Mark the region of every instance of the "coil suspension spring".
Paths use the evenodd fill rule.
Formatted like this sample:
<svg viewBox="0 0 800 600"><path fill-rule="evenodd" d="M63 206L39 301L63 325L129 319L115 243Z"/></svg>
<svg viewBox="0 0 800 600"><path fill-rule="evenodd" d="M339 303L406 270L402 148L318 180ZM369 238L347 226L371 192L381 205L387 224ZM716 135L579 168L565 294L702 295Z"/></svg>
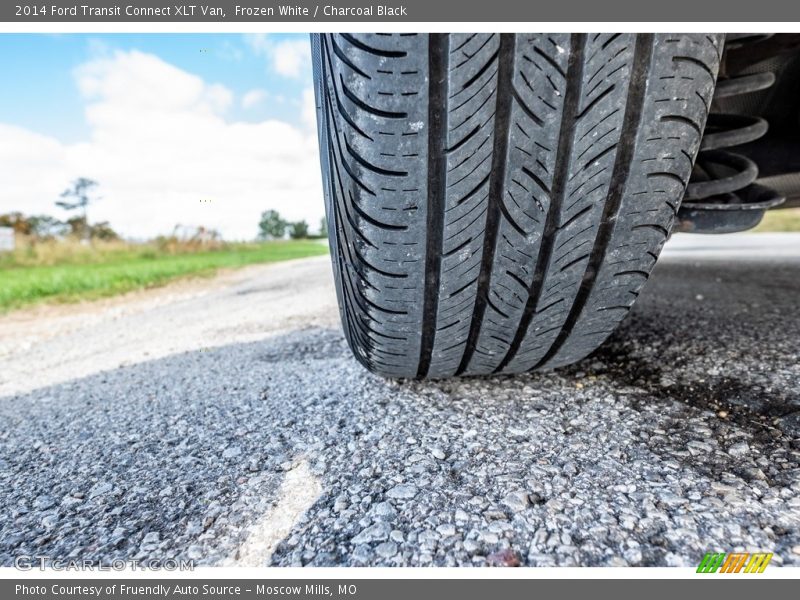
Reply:
<svg viewBox="0 0 800 600"><path fill-rule="evenodd" d="M758 176L758 165L750 158L725 149L755 141L765 135L768 129L768 122L761 117L717 112L713 110L717 100L768 89L775 83L775 74L768 72L727 76L724 72L724 60L717 83L712 111L708 117L696 163L681 206L680 220L684 231L725 232L747 229L740 217L731 215L732 211L759 211L759 215L751 214L757 224L766 208L779 204L783 199L776 191L754 183ZM726 41L726 51L740 48L768 38L771 34L728 34ZM727 211L727 216L718 211ZM686 219L692 222L687 226ZM714 226L708 227L706 221Z"/></svg>

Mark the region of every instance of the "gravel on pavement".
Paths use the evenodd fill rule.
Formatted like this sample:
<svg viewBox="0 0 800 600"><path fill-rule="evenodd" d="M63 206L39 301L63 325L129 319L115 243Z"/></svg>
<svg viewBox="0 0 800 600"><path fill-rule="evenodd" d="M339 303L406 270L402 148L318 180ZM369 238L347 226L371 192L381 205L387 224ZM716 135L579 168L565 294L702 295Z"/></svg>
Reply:
<svg viewBox="0 0 800 600"><path fill-rule="evenodd" d="M800 243L771 255L770 244L740 260L683 235L675 237L627 321L598 352L571 368L529 375L426 382L383 380L366 372L351 356L339 327L329 263L325 257L248 269L214 280L149 292L106 303L14 314L0 320L0 556L2 566L22 555L104 560L187 558L206 565L364 565L695 566L708 551L773 551L772 566L800 564Z"/></svg>

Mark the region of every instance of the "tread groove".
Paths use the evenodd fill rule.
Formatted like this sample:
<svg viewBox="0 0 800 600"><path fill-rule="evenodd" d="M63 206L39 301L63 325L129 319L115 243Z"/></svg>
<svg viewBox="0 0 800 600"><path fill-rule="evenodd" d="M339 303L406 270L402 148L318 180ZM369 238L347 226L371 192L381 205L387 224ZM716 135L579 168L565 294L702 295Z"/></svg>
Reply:
<svg viewBox="0 0 800 600"><path fill-rule="evenodd" d="M572 331L591 293L594 283L602 265L607 245L613 231L630 171L635 147L634 142L622 146L617 152L608 197L603 208L603 215L578 293L561 330L553 343L534 368L547 364L557 353ZM653 52L654 34L637 34L631 75L620 140L635 140L642 116L647 80L647 74Z"/></svg>
<svg viewBox="0 0 800 600"><path fill-rule="evenodd" d="M428 237L426 250L423 310L423 322L431 325L422 329L419 363L416 374L418 378L424 378L429 371L435 338L435 324L438 318L438 311L441 271L441 259L443 242L444 214L447 184L446 175L446 156L448 121L447 101L448 95L449 36L445 34L429 34L429 98L428 121L428 180L427 225Z"/></svg>
<svg viewBox="0 0 800 600"><path fill-rule="evenodd" d="M503 371L519 350L534 315L539 298L543 290L542 284L552 251L559 214L566 192L569 175L570 157L579 107L581 82L583 67L583 59L587 34L572 34L570 45L570 56L566 75L567 85L564 97L564 106L558 141L552 197L547 213L545 227L532 281L528 291L528 298L515 334L506 354L494 371L496 373Z"/></svg>
<svg viewBox="0 0 800 600"><path fill-rule="evenodd" d="M468 335L460 363L455 374L460 375L466 371L475 349L488 303L491 284L491 271L497 244L497 238L500 220L508 148L511 111L511 94L515 48L515 34L501 34L498 50L495 57L499 64L495 97L496 103L493 140L493 161L489 185L488 207L483 245L483 253L476 295L476 299Z"/></svg>
<svg viewBox="0 0 800 600"><path fill-rule="evenodd" d="M405 112L391 111L385 111L375 107L367 103L356 95L356 94L345 85L343 76L340 73L340 84L345 96L354 104L361 109L376 116L391 119L405 119L409 115Z"/></svg>
<svg viewBox="0 0 800 600"><path fill-rule="evenodd" d="M350 34L343 33L341 34L342 38L346 40L355 47L361 50L380 57L391 58L401 58L407 56L407 53L403 51L388 51L372 47L359 40Z"/></svg>

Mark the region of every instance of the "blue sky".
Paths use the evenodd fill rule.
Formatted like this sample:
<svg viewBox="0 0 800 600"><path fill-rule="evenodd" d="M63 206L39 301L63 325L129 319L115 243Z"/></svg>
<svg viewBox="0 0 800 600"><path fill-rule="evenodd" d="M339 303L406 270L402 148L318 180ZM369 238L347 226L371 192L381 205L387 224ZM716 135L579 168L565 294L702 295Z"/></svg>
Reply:
<svg viewBox="0 0 800 600"><path fill-rule="evenodd" d="M73 73L74 69L93 58L119 50L124 51L135 50L156 55L168 63L201 77L209 83L221 83L239 96L254 88L263 88L272 94L271 100L245 110L240 104L232 106L225 118L253 122L273 118L295 124L299 123L298 103L304 89L311 85L310 67L304 68L305 76L285 77L270 68L263 55L256 52L242 34L146 34L0 34L0 70L3 74L4 93L0 94L0 121L21 126L32 131L53 136L64 142L77 142L88 135L83 103ZM270 34L269 38L276 43L293 40L307 42L308 34Z"/></svg>
<svg viewBox="0 0 800 600"><path fill-rule="evenodd" d="M229 239L253 239L261 211L274 208L289 220L305 219L315 230L323 213L308 35L295 34L0 34L0 162L4 170L0 213L14 211L68 218L53 203L75 178L86 177L98 181L100 199L90 207L90 221L108 221L121 234L138 240L170 232L176 227L213 227Z"/></svg>

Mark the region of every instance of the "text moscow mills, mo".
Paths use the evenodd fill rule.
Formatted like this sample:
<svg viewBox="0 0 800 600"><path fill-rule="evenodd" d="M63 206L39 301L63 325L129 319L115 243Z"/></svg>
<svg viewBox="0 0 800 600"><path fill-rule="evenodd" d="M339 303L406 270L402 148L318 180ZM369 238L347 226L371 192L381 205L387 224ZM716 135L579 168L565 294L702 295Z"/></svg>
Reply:
<svg viewBox="0 0 800 600"><path fill-rule="evenodd" d="M169 17L174 18L213 17L225 20L229 16L223 7L207 5L176 4L160 6L138 6L134 4L105 6L101 7L77 4L70 6L31 3L15 6L15 15L19 17L84 17L88 19L95 18L122 17ZM307 6L287 4L277 4L273 6L258 6L236 5L232 16L237 18L296 17L313 19L319 17L407 17L407 7L403 5L392 6L379 4L362 6L314 5Z"/></svg>

